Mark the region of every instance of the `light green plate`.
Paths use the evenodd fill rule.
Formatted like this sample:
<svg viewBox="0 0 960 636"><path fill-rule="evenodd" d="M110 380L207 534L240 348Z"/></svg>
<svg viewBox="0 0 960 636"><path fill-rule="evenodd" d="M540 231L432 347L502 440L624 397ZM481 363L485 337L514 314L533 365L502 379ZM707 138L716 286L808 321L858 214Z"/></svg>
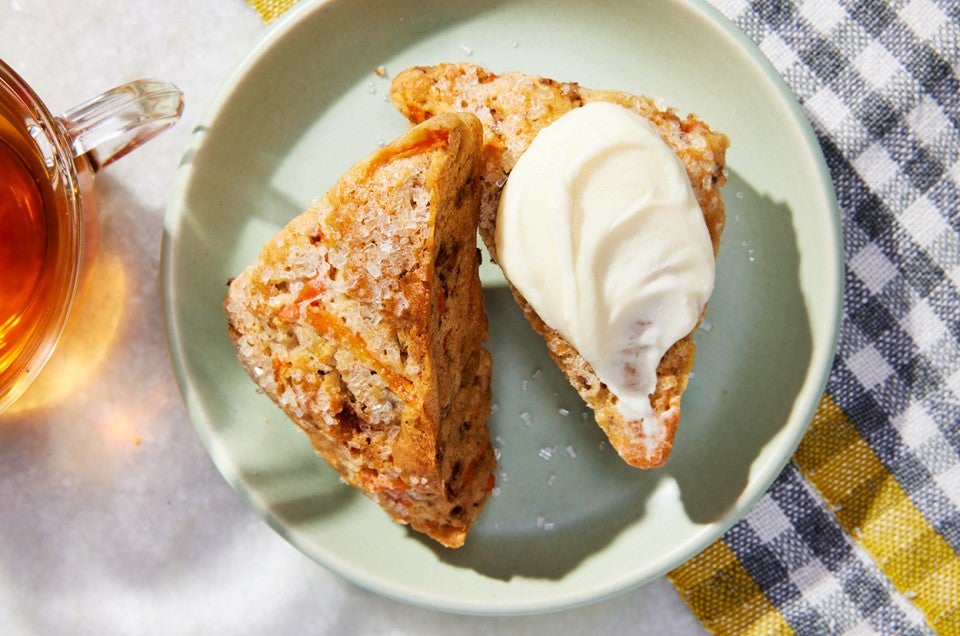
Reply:
<svg viewBox="0 0 960 636"><path fill-rule="evenodd" d="M162 270L168 336L176 371L191 419L221 473L268 523L305 554L357 584L402 601L458 612L508 614L560 609L604 598L662 575L706 547L745 512L777 476L799 442L820 397L833 356L842 296L841 242L834 196L817 142L796 103L771 67L747 39L706 4L692 0L616 2L540 1L487 2L337 0L302 4L277 24L234 74L204 120L184 156L166 218ZM519 70L596 87L644 93L699 116L730 136L728 218L707 325L698 335L698 355L672 457L661 470L631 470L615 455L512 302L495 267L483 266L494 363L494 446L499 450L498 489L461 550L444 550L393 522L374 504L339 481L290 422L247 378L234 357L221 304L227 280L255 259L264 240L330 187L348 167L406 129L407 123L388 103L389 78L408 66L467 60L497 71ZM382 64L389 76L374 74Z"/></svg>

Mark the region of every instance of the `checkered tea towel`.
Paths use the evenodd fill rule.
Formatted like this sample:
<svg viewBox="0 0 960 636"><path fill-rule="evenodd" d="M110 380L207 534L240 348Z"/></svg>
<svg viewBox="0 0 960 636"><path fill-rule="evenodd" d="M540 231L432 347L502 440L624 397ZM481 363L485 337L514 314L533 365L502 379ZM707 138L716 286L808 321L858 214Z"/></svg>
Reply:
<svg viewBox="0 0 960 636"><path fill-rule="evenodd" d="M816 130L833 179L842 216L846 269L844 314L837 357L812 424L793 459L756 506L718 541L668 576L706 628L717 634L960 634L960 78L960 2L956 0L710 0L757 44L791 87ZM297 0L248 0L266 20L272 20Z"/></svg>
<svg viewBox="0 0 960 636"><path fill-rule="evenodd" d="M817 0L808 2L717 0L717 7L754 40L788 82L817 131L839 198L845 247L846 285L839 349L817 414L791 463L755 507L718 542L669 576L706 627L718 634L830 634L853 633L910 634L960 634L960 79L960 4L953 0Z"/></svg>
<svg viewBox="0 0 960 636"><path fill-rule="evenodd" d="M248 0L248 2L262 18L267 22L271 22L284 13L299 1L297 0Z"/></svg>

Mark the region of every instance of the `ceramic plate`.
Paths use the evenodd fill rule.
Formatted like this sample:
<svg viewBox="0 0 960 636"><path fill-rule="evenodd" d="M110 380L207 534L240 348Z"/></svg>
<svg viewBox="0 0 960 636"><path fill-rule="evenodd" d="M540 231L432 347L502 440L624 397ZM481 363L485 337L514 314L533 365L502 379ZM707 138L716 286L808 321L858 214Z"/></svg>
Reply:
<svg viewBox="0 0 960 636"><path fill-rule="evenodd" d="M173 360L189 414L219 471L266 521L305 554L355 583L398 600L451 611L485 614L527 613L569 607L601 599L661 576L710 544L762 494L789 459L817 405L833 355L842 296L841 244L834 196L817 142L794 99L754 46L711 7L695 0L584 2L580 0L489 2L335 0L301 5L275 25L234 74L198 128L182 162L166 219L162 269L166 319ZM253 261L267 238L330 187L348 167L405 130L408 124L388 103L389 78L407 66L466 60L499 71L518 70L597 87L644 93L699 116L729 135L728 221L719 260L717 285L698 342L697 359L673 453L663 469L644 471L628 468L608 445L579 398L563 379L510 297L496 268L486 263L482 269L494 360L492 435L500 456L497 489L461 550L446 550L391 521L376 505L340 482L291 422L250 382L234 357L221 304L227 280Z"/></svg>

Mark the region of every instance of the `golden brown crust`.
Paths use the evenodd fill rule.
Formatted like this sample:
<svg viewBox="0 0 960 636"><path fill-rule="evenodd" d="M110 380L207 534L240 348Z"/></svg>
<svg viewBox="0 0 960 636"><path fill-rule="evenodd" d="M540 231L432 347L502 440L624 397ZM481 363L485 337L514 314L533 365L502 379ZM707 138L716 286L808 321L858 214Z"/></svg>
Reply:
<svg viewBox="0 0 960 636"><path fill-rule="evenodd" d="M716 254L726 216L720 190L726 180L725 159L728 139L692 115L682 119L670 109L659 108L652 99L620 92L597 90L521 73L495 74L472 64L443 64L433 67L414 67L401 72L392 82L391 98L396 108L415 124L442 113L465 111L479 116L484 128L484 155L481 166L481 204L480 233L492 257L496 261L495 223L501 189L515 163L539 131L570 110L589 102L604 101L619 104L647 118L683 162L705 219ZM664 356L657 369L658 383L651 400L662 425L662 436L652 445L641 431L641 422L626 421L617 410L617 399L597 377L590 366L560 334L544 323L515 288L511 290L534 329L544 337L551 355L596 415L596 420L627 464L644 468L660 466L669 455L680 415L681 398L694 360L694 343L691 335L680 340Z"/></svg>
<svg viewBox="0 0 960 636"><path fill-rule="evenodd" d="M225 305L239 359L253 380L305 431L316 450L349 482L377 502L396 519L450 547L460 547L491 490L495 461L486 423L490 410L491 355L481 346L487 335L475 240L479 200L476 178L483 132L477 118L464 114L433 118L353 167L321 198L265 244L258 260L231 282Z"/></svg>

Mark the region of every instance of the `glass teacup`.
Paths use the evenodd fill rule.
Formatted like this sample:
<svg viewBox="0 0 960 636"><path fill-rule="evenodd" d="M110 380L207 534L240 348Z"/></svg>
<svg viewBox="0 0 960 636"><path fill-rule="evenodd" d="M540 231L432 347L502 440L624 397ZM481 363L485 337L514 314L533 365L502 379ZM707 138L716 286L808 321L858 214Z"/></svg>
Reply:
<svg viewBox="0 0 960 636"><path fill-rule="evenodd" d="M96 213L91 190L94 174L179 120L183 104L181 91L169 83L143 79L112 89L58 116L52 115L30 86L0 59L0 412L16 400L42 369L59 341L82 279L96 246Z"/></svg>

